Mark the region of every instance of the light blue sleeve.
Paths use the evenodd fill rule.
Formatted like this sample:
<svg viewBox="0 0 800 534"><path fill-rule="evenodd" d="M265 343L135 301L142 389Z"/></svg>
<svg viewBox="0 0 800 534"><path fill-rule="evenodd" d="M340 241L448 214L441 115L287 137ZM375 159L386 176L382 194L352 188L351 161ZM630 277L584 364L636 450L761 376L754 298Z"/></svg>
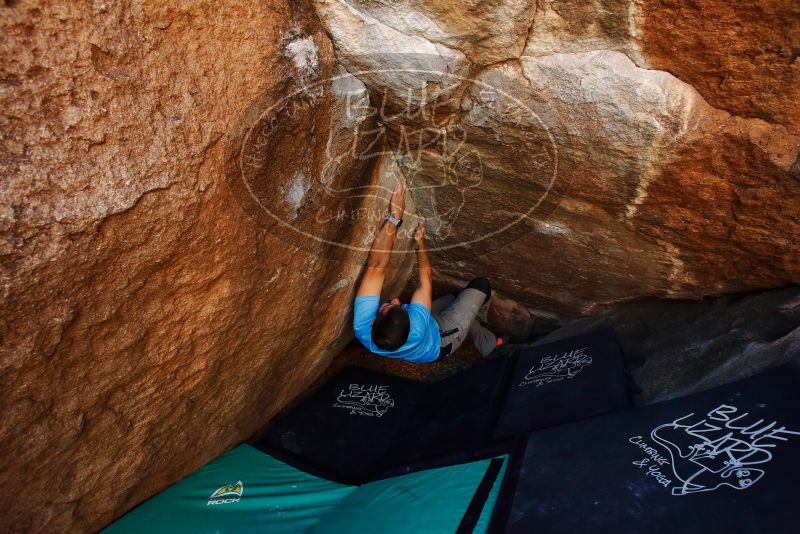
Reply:
<svg viewBox="0 0 800 534"><path fill-rule="evenodd" d="M412 312L418 319L416 322L419 326L423 327L426 331L430 323L432 317L431 313L424 305L417 303L410 303L407 309L411 315Z"/></svg>
<svg viewBox="0 0 800 534"><path fill-rule="evenodd" d="M371 295L367 296L359 296L355 298L353 325L355 335L363 345L370 349L372 336L371 338L372 323L378 310L380 297L377 295Z"/></svg>
<svg viewBox="0 0 800 534"><path fill-rule="evenodd" d="M418 303L412 303L408 307L412 328L409 338L413 336L417 347L413 357L406 358L412 361L423 363L434 361L438 358L440 341L438 325L429 310L424 306Z"/></svg>

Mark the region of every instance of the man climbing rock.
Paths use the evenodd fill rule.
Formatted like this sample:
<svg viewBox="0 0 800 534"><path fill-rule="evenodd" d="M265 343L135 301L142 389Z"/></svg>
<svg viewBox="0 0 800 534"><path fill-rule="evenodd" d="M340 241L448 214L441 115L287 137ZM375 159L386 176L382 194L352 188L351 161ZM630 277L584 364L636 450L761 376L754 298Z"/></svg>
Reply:
<svg viewBox="0 0 800 534"><path fill-rule="evenodd" d="M415 233L420 286L413 293L410 304L402 304L397 297L381 303L380 295L396 234L402 224L405 206L406 186L402 179L398 179L390 200L389 211L371 247L367 264L355 299L353 324L356 336L363 345L375 354L420 363L430 363L446 357L460 347L468 333L482 356L486 356L503 341L480 324L476 317L481 307L487 304L491 295L490 283L487 278L474 278L461 293L447 295L432 302L432 272L425 244L425 227L421 222Z"/></svg>

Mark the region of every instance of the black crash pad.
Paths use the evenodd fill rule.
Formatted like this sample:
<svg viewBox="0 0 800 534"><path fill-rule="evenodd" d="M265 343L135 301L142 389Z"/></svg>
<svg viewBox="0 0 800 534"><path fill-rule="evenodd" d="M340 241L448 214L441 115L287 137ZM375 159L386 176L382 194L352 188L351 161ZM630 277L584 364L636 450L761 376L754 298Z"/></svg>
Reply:
<svg viewBox="0 0 800 534"><path fill-rule="evenodd" d="M509 358L498 358L478 365L435 383L425 384L358 368L348 368L283 414L252 445L302 469L330 479L357 484L378 478L484 458L508 452L515 436L535 427L561 423L628 406L620 357L613 332L603 331L543 347ZM528 369L555 348L574 347L592 355L593 363L580 371L581 378L547 384L541 388L517 388L519 369ZM496 430L499 419L502 432Z"/></svg>
<svg viewBox="0 0 800 534"><path fill-rule="evenodd" d="M382 462L400 427L412 412L415 404L425 391L425 385L398 377L358 368L347 368L276 420L258 440L252 445L300 468L316 474L349 484L361 483L382 467Z"/></svg>
<svg viewBox="0 0 800 534"><path fill-rule="evenodd" d="M787 366L733 384L688 397L531 433L524 452L510 469L511 480L502 493L500 507L493 519L493 531L515 533L613 532L684 533L734 532L749 533L797 533L800 510L797 506L797 485L800 480L800 374L796 368Z"/></svg>
<svg viewBox="0 0 800 534"><path fill-rule="evenodd" d="M619 341L612 329L603 329L591 333L531 348L517 355L505 402L493 437L499 438L517 435L538 429L574 421L630 407Z"/></svg>
<svg viewBox="0 0 800 534"><path fill-rule="evenodd" d="M475 367L433 384L418 383L394 376L356 368L348 368L276 420L253 446L311 472L347 483L362 483L369 480L483 458L506 452L510 448L488 443L501 401L506 360L498 359Z"/></svg>
<svg viewBox="0 0 800 534"><path fill-rule="evenodd" d="M506 389L506 372L511 359L498 359L469 368L441 381L428 385L399 431L387 452L384 463L387 468L383 475L414 471L491 456L507 451L510 447L503 443L491 443L493 430ZM395 469L398 465L407 469Z"/></svg>

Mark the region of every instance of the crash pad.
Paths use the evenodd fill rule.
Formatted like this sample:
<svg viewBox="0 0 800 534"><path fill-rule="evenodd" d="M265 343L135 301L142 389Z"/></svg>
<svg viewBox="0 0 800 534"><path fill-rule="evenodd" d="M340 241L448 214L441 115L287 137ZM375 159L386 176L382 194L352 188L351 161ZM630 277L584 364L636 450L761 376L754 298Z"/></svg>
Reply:
<svg viewBox="0 0 800 534"><path fill-rule="evenodd" d="M490 515L496 501L506 461L503 457L445 467L382 480L360 486L343 485L314 476L282 462L247 445L240 445L137 507L107 527L104 532L115 534L158 532L205 534L280 533L314 532L319 533L364 532L396 533L405 532L486 532Z"/></svg>
<svg viewBox="0 0 800 534"><path fill-rule="evenodd" d="M586 334L547 344L535 346L519 353L516 357L499 419L494 432L494 438L514 436L539 429L566 423L630 407L619 341L612 329L604 329Z"/></svg>
<svg viewBox="0 0 800 534"><path fill-rule="evenodd" d="M356 368L346 369L283 413L251 445L303 469L336 481L357 484L384 477L489 457L508 452L516 437L534 429L560 424L628 407L629 403L619 345L612 330L602 330L559 342L529 349L510 357L493 359L434 383L419 383L382 373Z"/></svg>
<svg viewBox="0 0 800 534"><path fill-rule="evenodd" d="M534 432L528 437L524 452L518 455L510 471L493 527L496 532L522 533L605 532L673 533L678 532L796 532L799 518L796 485L800 477L800 376L796 367L787 366L735 383L687 397Z"/></svg>

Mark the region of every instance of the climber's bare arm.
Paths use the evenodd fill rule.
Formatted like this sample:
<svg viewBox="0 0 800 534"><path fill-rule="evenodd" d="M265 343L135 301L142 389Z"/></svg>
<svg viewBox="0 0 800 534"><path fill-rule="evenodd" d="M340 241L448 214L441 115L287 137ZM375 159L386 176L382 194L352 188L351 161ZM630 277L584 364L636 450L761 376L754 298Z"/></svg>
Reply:
<svg viewBox="0 0 800 534"><path fill-rule="evenodd" d="M372 244L365 269L356 296L380 295L386 272L390 259L397 231L397 227L388 221L384 221ZM396 219L402 219L404 214L406 190L405 182L400 178L396 183L389 205L389 210Z"/></svg>
<svg viewBox="0 0 800 534"><path fill-rule="evenodd" d="M417 245L417 257L418 263L419 285L412 297L411 302L421 304L430 310L432 303L432 272L425 242L425 227L421 222L416 231L415 238Z"/></svg>
<svg viewBox="0 0 800 534"><path fill-rule="evenodd" d="M357 292L357 296L380 295L385 276L386 269L390 258L392 248L396 233L396 226L385 220L381 228L373 242L369 255L367 265L364 271L360 285Z"/></svg>

